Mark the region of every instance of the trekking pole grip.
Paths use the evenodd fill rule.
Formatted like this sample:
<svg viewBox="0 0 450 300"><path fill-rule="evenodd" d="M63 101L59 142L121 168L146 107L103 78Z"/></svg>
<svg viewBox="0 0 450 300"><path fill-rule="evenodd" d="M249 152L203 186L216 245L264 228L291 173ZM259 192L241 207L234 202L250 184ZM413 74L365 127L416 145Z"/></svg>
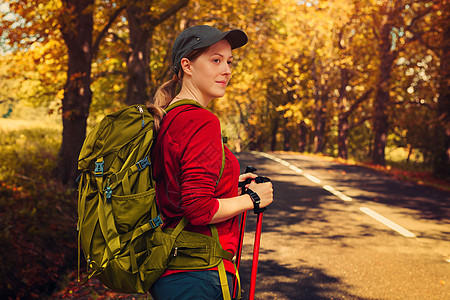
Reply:
<svg viewBox="0 0 450 300"><path fill-rule="evenodd" d="M242 194L246 193L245 188L246 185L251 183L252 179L253 178L248 178L244 181L242 181L238 183L238 187L241 188L242 188ZM253 167L249 166L247 166L244 173L242 174L252 173L256 172L257 169Z"/></svg>

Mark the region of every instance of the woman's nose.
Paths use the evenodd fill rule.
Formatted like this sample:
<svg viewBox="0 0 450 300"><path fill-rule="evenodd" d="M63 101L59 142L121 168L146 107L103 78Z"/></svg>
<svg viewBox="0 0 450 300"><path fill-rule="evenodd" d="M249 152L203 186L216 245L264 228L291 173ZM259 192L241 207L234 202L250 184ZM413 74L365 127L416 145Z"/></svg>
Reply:
<svg viewBox="0 0 450 300"><path fill-rule="evenodd" d="M231 74L231 68L230 64L227 63L226 62L223 70L223 73L227 75Z"/></svg>

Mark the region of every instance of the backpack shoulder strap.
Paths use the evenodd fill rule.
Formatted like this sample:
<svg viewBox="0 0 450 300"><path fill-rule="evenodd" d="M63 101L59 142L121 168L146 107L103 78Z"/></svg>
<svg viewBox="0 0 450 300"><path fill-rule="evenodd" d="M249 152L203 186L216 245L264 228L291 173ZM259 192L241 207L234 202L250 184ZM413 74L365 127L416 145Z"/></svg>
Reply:
<svg viewBox="0 0 450 300"><path fill-rule="evenodd" d="M216 186L217 186L223 174L225 167L225 151L223 141L222 139L222 162L221 169L219 173L219 177L217 181Z"/></svg>
<svg viewBox="0 0 450 300"><path fill-rule="evenodd" d="M177 101L173 103L170 105L165 109L166 113L175 108L179 106L186 105L193 105L202 108L206 109L205 107L198 102L194 100L188 99L184 99Z"/></svg>

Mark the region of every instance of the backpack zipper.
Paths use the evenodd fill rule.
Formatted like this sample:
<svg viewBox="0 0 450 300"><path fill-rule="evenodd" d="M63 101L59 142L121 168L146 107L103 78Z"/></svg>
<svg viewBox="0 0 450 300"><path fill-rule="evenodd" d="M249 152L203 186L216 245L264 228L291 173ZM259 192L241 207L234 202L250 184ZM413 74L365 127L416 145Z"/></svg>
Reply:
<svg viewBox="0 0 450 300"><path fill-rule="evenodd" d="M141 128L144 128L145 127L144 112L143 108L139 105L137 105L137 108L142 117L142 121Z"/></svg>

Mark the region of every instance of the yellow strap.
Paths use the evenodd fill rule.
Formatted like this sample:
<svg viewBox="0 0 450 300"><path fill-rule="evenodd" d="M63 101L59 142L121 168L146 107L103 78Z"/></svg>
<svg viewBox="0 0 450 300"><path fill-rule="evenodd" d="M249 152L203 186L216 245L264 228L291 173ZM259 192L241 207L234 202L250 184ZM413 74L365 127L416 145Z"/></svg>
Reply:
<svg viewBox="0 0 450 300"><path fill-rule="evenodd" d="M237 285L238 285L237 288L237 292L238 292L236 300L240 300L242 298L241 291L241 285L239 273L237 268L235 264L234 265L236 271Z"/></svg>
<svg viewBox="0 0 450 300"><path fill-rule="evenodd" d="M171 235L172 238L176 239L178 236L188 223L189 221L185 218L187 217L183 217L179 223L173 231Z"/></svg>
<svg viewBox="0 0 450 300"><path fill-rule="evenodd" d="M191 99L182 99L175 102L170 105L165 109L166 113L167 113L171 110L179 106L184 105L193 105L198 107L205 108L205 107L196 101Z"/></svg>
<svg viewBox="0 0 450 300"><path fill-rule="evenodd" d="M129 155L127 161L123 164L122 168L118 173L112 174L109 178L109 185L113 190L118 184L122 183L123 191L124 195L131 195L131 187L129 178L134 174L139 171L138 167L136 165L137 162L134 163L129 167L125 169L124 167L130 165L132 159L136 160L138 158L142 159L146 157L150 159L149 155L151 148L150 146L152 142L153 138L153 133L151 130L146 132L145 136L141 139L144 142L139 142ZM151 169L151 166L148 167Z"/></svg>
<svg viewBox="0 0 450 300"><path fill-rule="evenodd" d="M228 283L226 272L223 260L223 258L218 266L218 268L219 276L222 290L223 298L225 300L231 300L230 292L229 288Z"/></svg>
<svg viewBox="0 0 450 300"><path fill-rule="evenodd" d="M146 156L149 156L151 148L150 146L152 142L153 138L153 132L154 131L150 130L145 134L144 140L141 144L141 146L138 153L138 157L143 158ZM150 160L150 157L149 158Z"/></svg>
<svg viewBox="0 0 450 300"><path fill-rule="evenodd" d="M131 195L131 188L129 179L129 175L130 176L132 175L128 173L130 172L127 172L123 178L122 181L122 186L124 195Z"/></svg>
<svg viewBox="0 0 450 300"><path fill-rule="evenodd" d="M232 261L234 255L229 252L225 250L220 247L219 250L217 247L214 252L213 254L212 252L212 256L219 257L225 259L229 261Z"/></svg>
<svg viewBox="0 0 450 300"><path fill-rule="evenodd" d="M227 279L226 272L223 260L222 258L218 266L218 271L222 290L223 298L225 300L231 300L231 297ZM215 225L209 225L212 235L212 236L220 245L219 237L217 229Z"/></svg>
<svg viewBox="0 0 450 300"><path fill-rule="evenodd" d="M138 270L138 268L136 258L134 247L130 247L130 260L131 262L132 274L135 274Z"/></svg>
<svg viewBox="0 0 450 300"><path fill-rule="evenodd" d="M108 260L116 255L120 250L120 237L117 231L112 211L112 206L110 203L106 203L106 199L101 189L103 190L102 177L96 177L98 191L98 211L97 209L99 220L100 228L104 238L107 244L107 250L104 254L100 266L103 268ZM109 253L106 252L109 251Z"/></svg>
<svg viewBox="0 0 450 300"><path fill-rule="evenodd" d="M222 153L222 163L221 168L219 173L219 177L216 183L216 188L223 174L225 167L225 161L226 159L224 146L223 141L223 139L221 139Z"/></svg>

